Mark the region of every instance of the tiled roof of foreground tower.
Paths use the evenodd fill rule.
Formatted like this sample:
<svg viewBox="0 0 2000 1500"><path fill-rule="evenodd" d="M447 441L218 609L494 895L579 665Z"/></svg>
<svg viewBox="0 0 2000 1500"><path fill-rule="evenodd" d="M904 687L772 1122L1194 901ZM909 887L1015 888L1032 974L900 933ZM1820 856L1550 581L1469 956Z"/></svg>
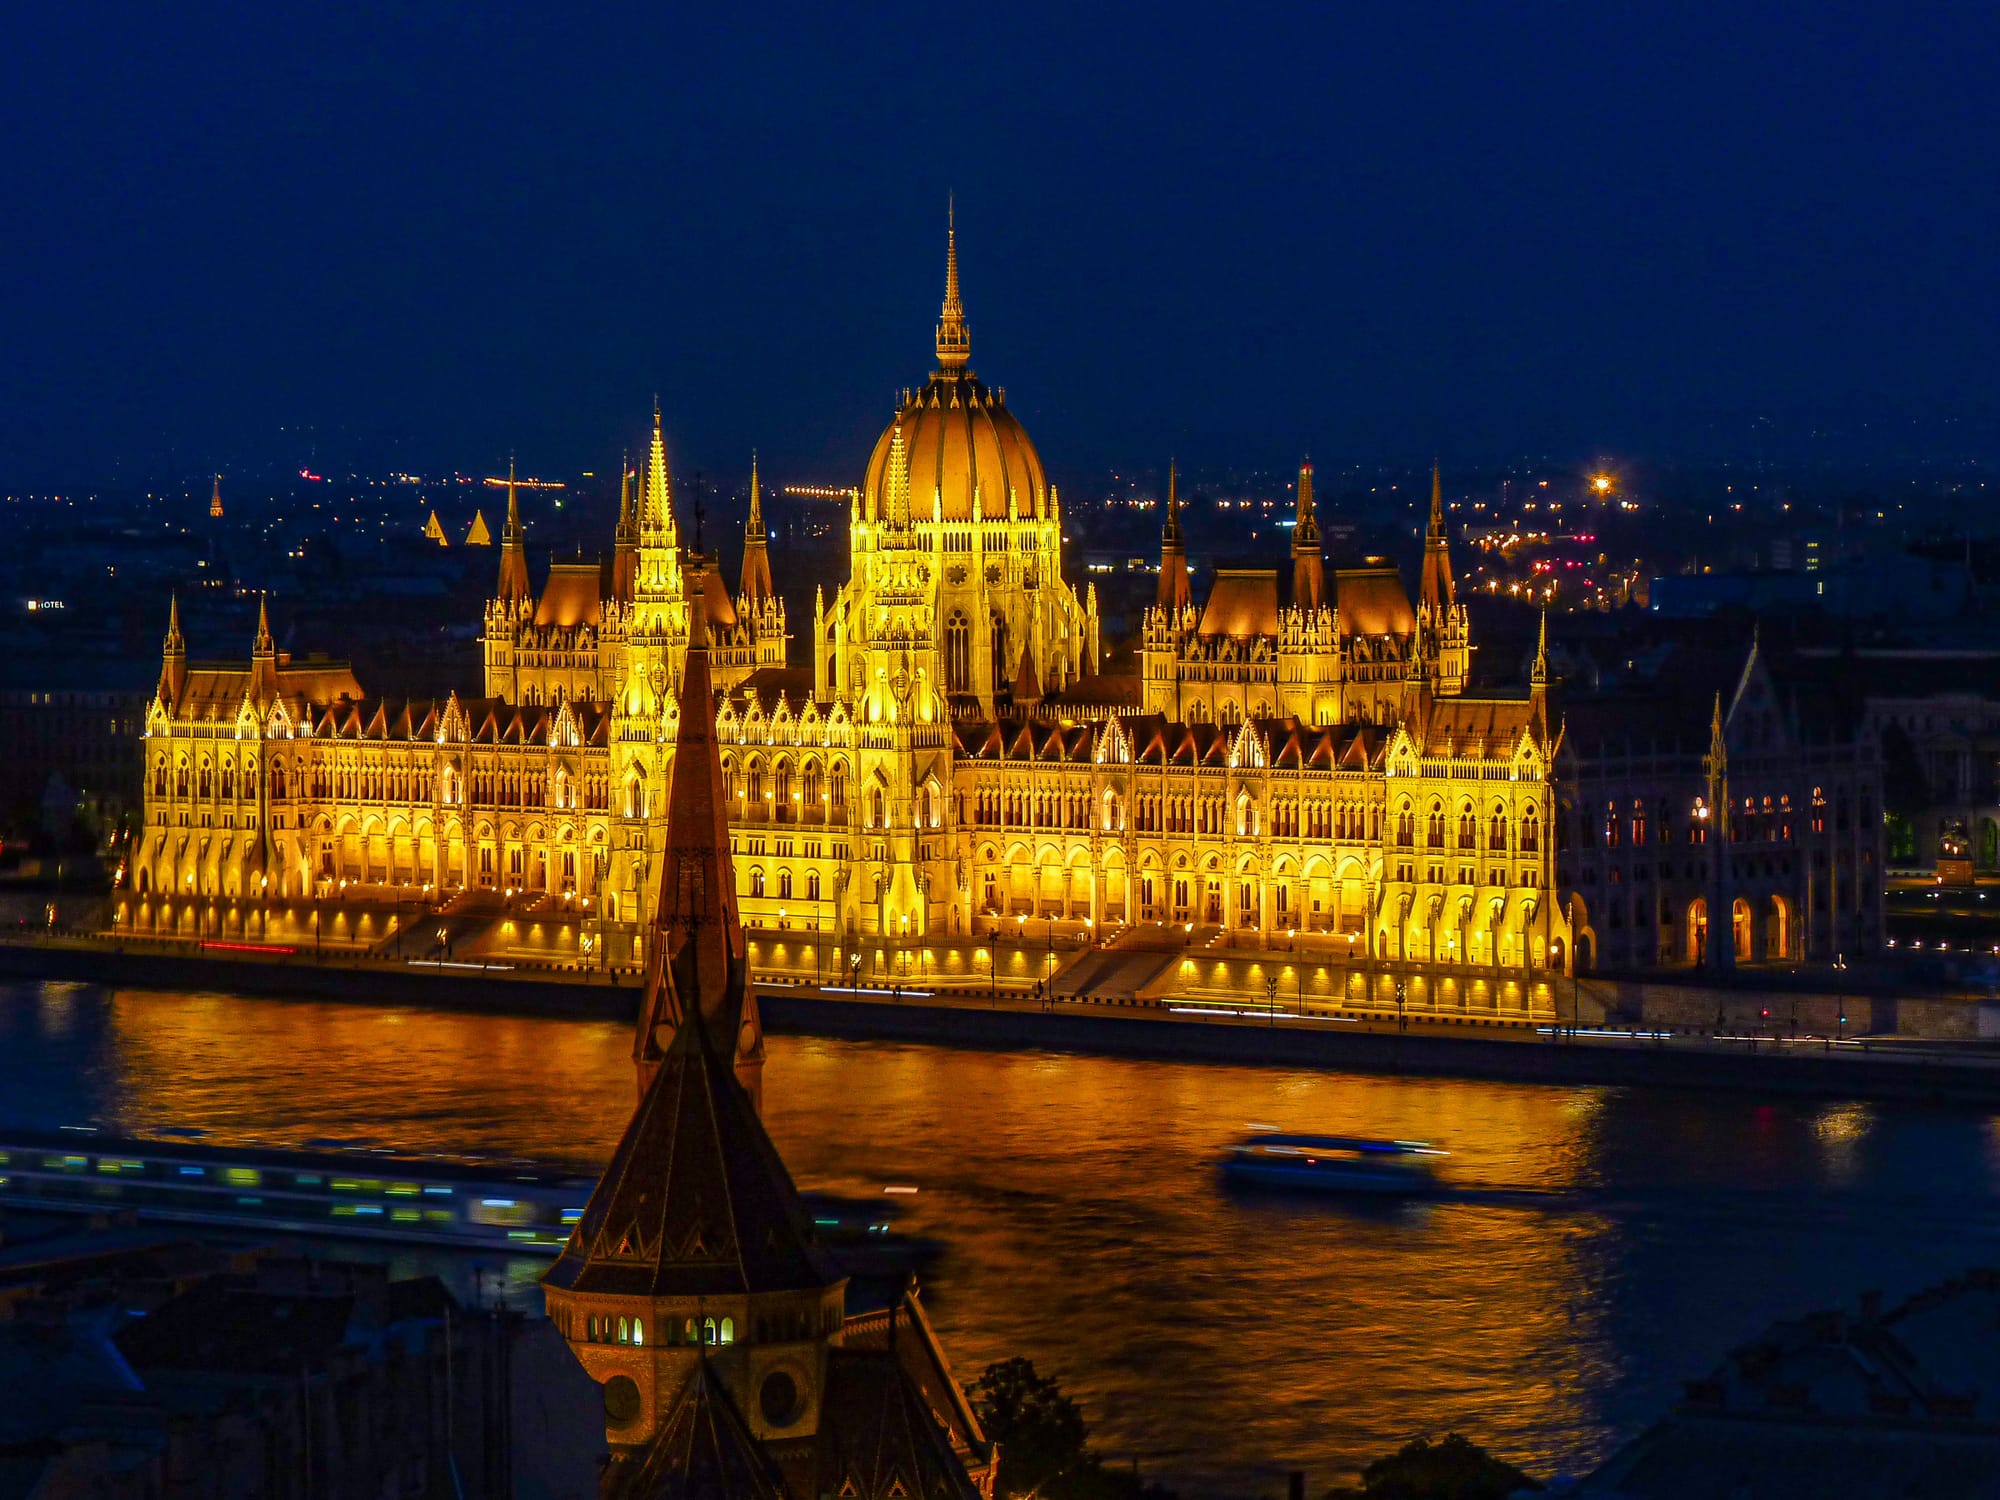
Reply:
<svg viewBox="0 0 2000 1500"><path fill-rule="evenodd" d="M698 1024L679 1028L567 1245L545 1279L549 1284L580 1292L679 1297L830 1286L842 1278L816 1244L791 1178L725 1058L718 1057Z"/></svg>

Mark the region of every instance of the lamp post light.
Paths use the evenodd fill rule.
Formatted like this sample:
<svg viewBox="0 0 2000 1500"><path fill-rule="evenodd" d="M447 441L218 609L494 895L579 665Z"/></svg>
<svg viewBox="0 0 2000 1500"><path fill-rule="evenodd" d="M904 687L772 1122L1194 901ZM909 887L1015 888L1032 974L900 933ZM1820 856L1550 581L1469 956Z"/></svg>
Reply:
<svg viewBox="0 0 2000 1500"><path fill-rule="evenodd" d="M1394 993L1398 1014L1398 1032L1406 1031L1407 1027L1406 1013L1407 981L1399 976L1395 982Z"/></svg>
<svg viewBox="0 0 2000 1500"><path fill-rule="evenodd" d="M1275 1027L1276 997L1279 981L1275 974L1266 976L1265 985L1267 996L1267 1021L1270 1026Z"/></svg>

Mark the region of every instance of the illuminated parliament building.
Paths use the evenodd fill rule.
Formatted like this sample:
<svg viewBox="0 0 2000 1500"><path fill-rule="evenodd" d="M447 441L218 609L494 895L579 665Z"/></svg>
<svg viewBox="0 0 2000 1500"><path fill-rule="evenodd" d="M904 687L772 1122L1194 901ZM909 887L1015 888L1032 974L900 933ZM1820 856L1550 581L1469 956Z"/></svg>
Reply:
<svg viewBox="0 0 2000 1500"><path fill-rule="evenodd" d="M370 696L346 668L281 655L262 621L248 662L192 663L175 617L145 735L145 821L126 885L134 922L184 926L191 897L225 905L416 888L444 901L513 893L578 913L613 964L643 963L666 830L682 660L694 630L708 642L733 869L748 926L897 940L1014 931L1022 918L1104 938L1144 923L1257 943L1303 938L1336 954L1496 968L1566 967L1571 946L1563 902L1551 899L1556 744L1542 652L1525 695L1485 697L1468 690L1470 643L1435 487L1414 602L1392 563L1332 568L1323 558L1308 465L1286 567L1219 570L1204 600L1195 598L1171 480L1157 598L1144 619L1139 681L1102 676L1098 600L1064 578L1062 502L1004 392L973 373L953 239L931 375L902 396L851 494L849 579L793 621L774 590L755 475L737 586L683 544L658 412L647 461L623 496L609 563L556 561L536 580L511 485L495 590L484 611L482 695L399 701Z"/></svg>

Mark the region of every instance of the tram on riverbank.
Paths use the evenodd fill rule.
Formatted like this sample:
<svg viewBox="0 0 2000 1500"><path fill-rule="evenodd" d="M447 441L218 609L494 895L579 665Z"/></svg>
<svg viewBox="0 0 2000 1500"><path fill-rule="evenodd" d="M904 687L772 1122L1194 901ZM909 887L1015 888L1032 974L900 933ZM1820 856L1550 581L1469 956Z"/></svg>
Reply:
<svg viewBox="0 0 2000 1500"><path fill-rule="evenodd" d="M565 1243L597 1184L594 1176L541 1163L414 1157L343 1141L310 1142L307 1149L211 1143L198 1130L166 1130L166 1139L129 1139L82 1127L51 1132L0 1128L0 1205L45 1212L130 1213L143 1220L253 1232L276 1232L554 1257ZM852 1275L887 1274L935 1255L936 1244L897 1233L898 1202L805 1193L801 1198L818 1237Z"/></svg>

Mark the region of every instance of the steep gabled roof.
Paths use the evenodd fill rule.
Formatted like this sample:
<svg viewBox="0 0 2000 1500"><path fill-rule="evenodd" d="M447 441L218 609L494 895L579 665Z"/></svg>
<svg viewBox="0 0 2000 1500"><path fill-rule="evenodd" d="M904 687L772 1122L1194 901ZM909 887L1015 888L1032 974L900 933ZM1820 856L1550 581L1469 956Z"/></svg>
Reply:
<svg viewBox="0 0 2000 1500"><path fill-rule="evenodd" d="M827 1388L822 1408L815 1493L824 1496L844 1496L851 1500L979 1500L979 1493L952 1447L951 1438L913 1384L896 1355L888 1350L834 1347L828 1351Z"/></svg>
<svg viewBox="0 0 2000 1500"><path fill-rule="evenodd" d="M544 1280L569 1291L630 1296L690 1297L830 1287L842 1279L820 1251L786 1168L727 1060L708 1043L706 1026L682 1025L678 1029L569 1241Z"/></svg>
<svg viewBox="0 0 2000 1500"><path fill-rule="evenodd" d="M604 1475L600 1493L604 1500L786 1500L788 1493L778 1469L750 1429L707 1359L703 1358L665 1416L655 1437L637 1458L617 1461Z"/></svg>

